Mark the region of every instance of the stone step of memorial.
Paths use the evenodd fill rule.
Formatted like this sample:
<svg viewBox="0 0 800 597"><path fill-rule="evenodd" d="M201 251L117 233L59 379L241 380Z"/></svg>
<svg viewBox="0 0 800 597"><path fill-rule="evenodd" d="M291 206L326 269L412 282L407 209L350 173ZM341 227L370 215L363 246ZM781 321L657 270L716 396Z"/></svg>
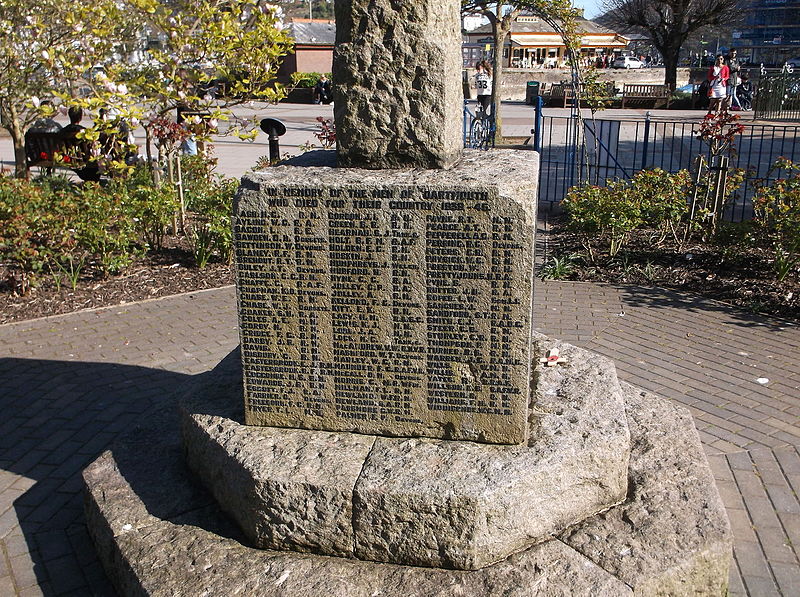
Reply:
<svg viewBox="0 0 800 597"><path fill-rule="evenodd" d="M184 403L181 416L184 450L188 465L254 545L266 549L285 549L400 564L473 570L495 563L625 499L630 445L622 392L612 362L574 346L561 356L571 364L568 377L562 367L542 367L532 383L532 400L529 412L531 432L527 444L509 446L420 438L395 438L357 434L243 425L239 396L242 378L238 350L218 367L213 389L198 388ZM543 336L534 336L535 354L544 354L543 344L558 345Z"/></svg>
<svg viewBox="0 0 800 597"><path fill-rule="evenodd" d="M626 432L609 435L606 450L630 438L630 457L626 467L628 486L622 503L592 514L532 546L520 548L499 561L474 571L379 563L353 557L334 557L305 553L319 550L323 534L339 534L347 525L344 521L309 533L307 544L294 537L281 549L260 549L223 513L214 497L197 486L183 460L173 414L151 417L148 427L139 428L85 470L88 526L102 563L121 595L228 594L305 597L337 595L366 596L376 593L434 596L468 594L474 597L579 594L608 595L725 595L731 549L729 525L689 412L653 395L623 383L619 398L624 410L613 424ZM537 351L557 346L564 362L552 368L539 364L535 382L544 394L562 399L561 408L546 400L531 407L534 416L548 422L558 436L583 427L577 410L597 406L593 401L571 395L574 390L595 395L610 380L590 381L600 370L614 372L607 361L586 351L537 336ZM231 384L238 376L235 353L192 384L185 394L191 407L183 415L184 426L204 423L220 422L217 442L205 441L207 458L220 458L213 450L237 452L240 439L225 418L243 414L219 412L220 399L231 394ZM283 510L252 516L261 520L263 533L286 536L287 527L316 518L337 521L331 492L308 486L306 490L280 480L251 489L251 499L269 501L268 492L283 490ZM287 480L314 478L343 451L349 454L367 447L356 434L301 431L297 433L330 435L327 447L309 441L273 442L274 458L285 460L292 453L301 465L284 473ZM427 527L431 534L444 532L424 509L403 511L398 499L388 499L376 510L404 530ZM386 494L397 491L396 463L386 471ZM511 544L527 521L519 520L506 531ZM491 550L492 538L486 535L476 545L476 553ZM550 452L531 468L550 462L557 466L559 453ZM530 499L527 511L514 511L526 519L537 518ZM423 491L405 486L408 504ZM241 456L246 466L258 468L262 460ZM462 443L414 438L420 444ZM449 520L454 529L468 530L459 519ZM442 465L429 469L432 481L442 472ZM502 474L502 459L495 470L484 471L495 476ZM343 542L330 536L327 542L342 549ZM552 495L540 501L546 510ZM382 551L369 544L371 556ZM590 432L586 443L598 441ZM481 445L483 449L497 450L501 447ZM525 499L519 488L513 497ZM507 500L501 507L515 509ZM493 537L503 539L502 528ZM266 429L254 430L268 436Z"/></svg>

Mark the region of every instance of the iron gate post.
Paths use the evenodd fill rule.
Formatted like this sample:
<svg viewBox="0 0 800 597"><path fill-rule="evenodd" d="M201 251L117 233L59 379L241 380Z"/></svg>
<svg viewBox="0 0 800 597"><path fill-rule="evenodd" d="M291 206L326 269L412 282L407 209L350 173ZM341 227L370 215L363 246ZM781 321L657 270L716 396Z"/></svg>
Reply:
<svg viewBox="0 0 800 597"><path fill-rule="evenodd" d="M651 119L651 112L647 110L645 117L644 132L643 149L643 153L641 163L641 168L643 171L646 167L647 159L647 155L649 140L650 127Z"/></svg>
<svg viewBox="0 0 800 597"><path fill-rule="evenodd" d="M534 106L535 112L533 133L534 135L534 150L538 152L541 150L542 122L542 118L543 98L537 95Z"/></svg>

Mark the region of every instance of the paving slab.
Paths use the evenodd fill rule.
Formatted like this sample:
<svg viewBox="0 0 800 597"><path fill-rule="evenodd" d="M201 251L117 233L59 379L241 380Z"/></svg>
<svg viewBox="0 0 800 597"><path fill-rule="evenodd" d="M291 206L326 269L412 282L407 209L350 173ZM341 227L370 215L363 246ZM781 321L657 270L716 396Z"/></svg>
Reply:
<svg viewBox="0 0 800 597"><path fill-rule="evenodd" d="M151 301L0 326L0 505L0 594L56 594L67 586L77 594L113 595L84 533L76 475L115 439L152 409L170 405L173 390L192 375L210 369L238 344L234 288L228 287ZM731 574L731 595L797 595L800 536L800 454L798 450L800 403L800 329L796 324L756 316L697 296L665 290L586 283L548 281L535 284L534 324L538 331L615 359L620 379L646 387L680 404L690 404L734 528L736 565ZM68 537L71 553L48 551L47 540L59 533ZM756 381L761 376L770 379L764 386Z"/></svg>

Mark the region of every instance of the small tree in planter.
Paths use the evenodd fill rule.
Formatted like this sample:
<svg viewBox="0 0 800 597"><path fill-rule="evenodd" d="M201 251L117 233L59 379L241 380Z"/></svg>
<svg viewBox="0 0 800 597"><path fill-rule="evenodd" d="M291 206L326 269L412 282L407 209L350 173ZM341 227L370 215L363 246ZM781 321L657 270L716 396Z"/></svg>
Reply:
<svg viewBox="0 0 800 597"><path fill-rule="evenodd" d="M735 137L743 132L744 126L738 123L740 116L723 110L715 114L709 113L704 119L697 134L698 138L709 146L710 161L700 154L696 159L696 167L695 178L689 213L689 219L692 226L687 227L686 240L690 235L694 226L699 226L707 238L717 233L725 203L744 179L744 170L738 169L729 173L729 155L736 154Z"/></svg>

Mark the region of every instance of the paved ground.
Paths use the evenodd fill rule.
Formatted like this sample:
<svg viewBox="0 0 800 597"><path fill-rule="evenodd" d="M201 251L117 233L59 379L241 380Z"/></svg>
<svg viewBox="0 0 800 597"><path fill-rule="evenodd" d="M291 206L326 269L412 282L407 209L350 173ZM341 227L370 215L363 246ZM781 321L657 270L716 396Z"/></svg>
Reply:
<svg viewBox="0 0 800 597"><path fill-rule="evenodd" d="M80 473L118 434L134 425L152 406L170 401L172 391L189 376L209 369L237 344L234 292L230 287L123 306L0 326L0 574L0 595L101 595L114 594L96 560L83 524ZM620 377L690 407L695 417L733 526L736 542L732 587L733 595L800 595L800 454L800 327L760 318L693 296L653 289L549 281L536 284L535 317L537 329L615 358Z"/></svg>
<svg viewBox="0 0 800 597"><path fill-rule="evenodd" d="M234 290L228 288L0 327L0 595L113 595L83 527L80 473L119 433L135 425L151 407L171 400L172 391L190 375L210 369L237 344ZM731 583L732 595L800 595L800 398L800 327L764 319L696 297L661 290L550 281L538 283L535 294L536 326L539 330L615 358L620 377L690 407L713 466L734 529L736 562ZM316 115L328 115L331 106L281 105L264 111L256 105L249 113L282 118L288 125L283 149L290 151L311 138ZM263 135L255 145L236 141L217 142L221 173L238 177L268 151ZM506 116L511 135L530 130L532 107L514 103ZM701 112L668 112L669 118L697 119ZM0 138L0 157L8 159L8 138ZM624 117L642 117L645 111L625 110Z"/></svg>

